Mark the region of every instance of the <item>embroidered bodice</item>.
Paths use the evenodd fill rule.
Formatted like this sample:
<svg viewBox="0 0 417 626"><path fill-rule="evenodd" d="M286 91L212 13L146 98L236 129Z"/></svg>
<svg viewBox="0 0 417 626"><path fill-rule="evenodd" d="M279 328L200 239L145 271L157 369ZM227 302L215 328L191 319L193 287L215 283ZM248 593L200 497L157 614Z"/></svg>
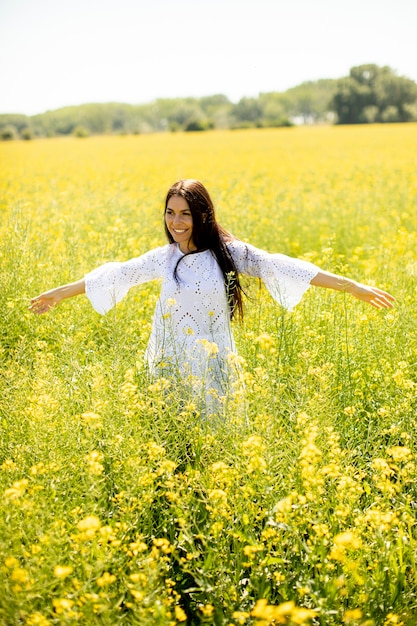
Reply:
<svg viewBox="0 0 417 626"><path fill-rule="evenodd" d="M208 250L183 256L177 244L168 244L125 262L107 263L86 275L86 293L93 306L99 313L104 314L125 296L131 287L156 279L162 280L160 296L155 309L151 334L146 353L146 358L151 372L156 373L165 369L176 370L183 376L190 374L196 377L206 375L209 362L211 383L217 388L224 388L223 383L213 379L227 379L227 354L236 352L230 324L230 317L223 277L214 254ZM319 269L310 263L279 254L271 254L238 240L232 240L226 244L239 273L261 278L274 299L290 311L298 303ZM174 276L174 270L179 260L176 280Z"/></svg>

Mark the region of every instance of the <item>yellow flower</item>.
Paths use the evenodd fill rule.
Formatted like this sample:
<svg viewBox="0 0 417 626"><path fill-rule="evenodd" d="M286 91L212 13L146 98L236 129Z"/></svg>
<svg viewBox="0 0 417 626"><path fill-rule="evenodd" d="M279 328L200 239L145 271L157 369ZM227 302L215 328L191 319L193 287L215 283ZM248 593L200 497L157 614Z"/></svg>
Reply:
<svg viewBox="0 0 417 626"><path fill-rule="evenodd" d="M138 583L140 582L144 584L147 582L147 578L145 574L141 572L137 573L134 573L128 576L134 583Z"/></svg>
<svg viewBox="0 0 417 626"><path fill-rule="evenodd" d="M101 452L94 450L89 453L85 458L88 466L88 470L90 474L98 476L102 474L104 470L104 466L101 462L105 458Z"/></svg>
<svg viewBox="0 0 417 626"><path fill-rule="evenodd" d="M206 353L209 358L212 357L216 356L219 352L219 350L218 346L215 342L211 342L204 338L205 339L200 339L196 341L196 343L201 345L204 349Z"/></svg>
<svg viewBox="0 0 417 626"><path fill-rule="evenodd" d="M140 553L147 550L148 547L147 544L141 541L137 541L139 542L133 542L129 544L130 550L131 550L133 555L136 556Z"/></svg>
<svg viewBox="0 0 417 626"><path fill-rule="evenodd" d="M333 539L335 545L350 549L357 549L361 547L362 543L359 537L356 536L354 532L350 531L346 531L335 536Z"/></svg>
<svg viewBox="0 0 417 626"><path fill-rule="evenodd" d="M252 559L255 557L256 553L257 553L263 550L264 546L262 545L245 545L243 548L243 552L245 556L247 556Z"/></svg>
<svg viewBox="0 0 417 626"><path fill-rule="evenodd" d="M101 522L98 517L93 515L94 516L88 516L82 520L77 524L77 528L81 531L80 539L84 540L88 540L94 537L96 533L101 527Z"/></svg>
<svg viewBox="0 0 417 626"><path fill-rule="evenodd" d="M154 546L159 549L159 550L165 554L169 554L172 550L172 549L169 542L166 538L157 538L153 540L153 542Z"/></svg>
<svg viewBox="0 0 417 626"><path fill-rule="evenodd" d="M349 550L355 550L360 548L362 544L361 539L351 531L347 531L336 535L333 539L334 544L329 554L329 558L338 561L344 561L346 557L346 552Z"/></svg>
<svg viewBox="0 0 417 626"><path fill-rule="evenodd" d="M384 622L383 626L404 626L404 623L397 614L392 613L388 613L390 614L387 614L386 619Z"/></svg>
<svg viewBox="0 0 417 626"><path fill-rule="evenodd" d="M51 623L45 616L38 612L30 614L25 622L25 626L50 626Z"/></svg>
<svg viewBox="0 0 417 626"><path fill-rule="evenodd" d="M56 565L54 569L54 576L58 578L64 578L71 574L73 571L73 567L71 566L64 566Z"/></svg>
<svg viewBox="0 0 417 626"><path fill-rule="evenodd" d="M344 614L342 619L343 623L347 623L348 624L353 621L355 621L361 619L363 614L361 609L358 608L350 610L346 610Z"/></svg>
<svg viewBox="0 0 417 626"><path fill-rule="evenodd" d="M80 417L83 422L89 426L93 428L97 428L98 429L102 427L101 416L98 414L94 412L84 412Z"/></svg>
<svg viewBox="0 0 417 626"><path fill-rule="evenodd" d="M305 624L313 618L317 616L317 611L313 609L304 608L300 607L294 607L291 613L291 623L301 626Z"/></svg>
<svg viewBox="0 0 417 626"><path fill-rule="evenodd" d="M246 612L239 611L235 611L232 615L233 619L240 625L246 624L245 623L250 616L250 614Z"/></svg>
<svg viewBox="0 0 417 626"><path fill-rule="evenodd" d="M175 617L178 622L184 622L187 620L187 616L183 609L181 607L177 606L175 606Z"/></svg>
<svg viewBox="0 0 417 626"><path fill-rule="evenodd" d="M25 569L18 567L17 568L13 570L11 574L11 578L14 582L21 583L23 584L28 582L29 581L29 577L28 573Z"/></svg>
<svg viewBox="0 0 417 626"><path fill-rule="evenodd" d="M267 464L264 458L260 456L254 455L251 459L247 467L248 474L258 471L261 473L265 472L267 468Z"/></svg>
<svg viewBox="0 0 417 626"><path fill-rule="evenodd" d="M133 589L130 589L130 592L134 599L140 602L141 601L142 601L145 595L144 592Z"/></svg>
<svg viewBox="0 0 417 626"><path fill-rule="evenodd" d="M68 611L73 607L74 603L74 601L70 599L65 598L62 598L58 599L53 599L52 603L55 611L58 614L62 614Z"/></svg>
<svg viewBox="0 0 417 626"><path fill-rule="evenodd" d="M1 470L6 471L15 471L17 468L17 466L13 460L9 459L8 459L4 461L0 467Z"/></svg>
<svg viewBox="0 0 417 626"><path fill-rule="evenodd" d="M205 604L207 605L201 605L200 604L199 609L204 616L207 617L211 616L213 614L214 610L214 606L210 604Z"/></svg>
<svg viewBox="0 0 417 626"><path fill-rule="evenodd" d="M251 616L264 620L268 623L285 624L287 623L287 619L292 613L295 606L294 602L291 601L280 604L279 606L269 605L266 599L259 599L256 603L251 612Z"/></svg>
<svg viewBox="0 0 417 626"><path fill-rule="evenodd" d="M264 450L266 446L261 437L257 435L253 435L246 440L242 442L243 454L251 456L259 452Z"/></svg>
<svg viewBox="0 0 417 626"><path fill-rule="evenodd" d="M12 500L16 499L22 496L25 492L28 486L29 482L27 479L22 479L22 480L14 482L12 486L4 491L4 496Z"/></svg>
<svg viewBox="0 0 417 626"><path fill-rule="evenodd" d="M95 422L100 420L102 418L97 413L93 412L86 412L82 414L81 415L81 419L86 422L89 423Z"/></svg>
<svg viewBox="0 0 417 626"><path fill-rule="evenodd" d="M101 527L101 523L99 518L98 517L93 515L94 516L89 516L80 521L77 525L78 529L82 531L93 530L97 530Z"/></svg>
<svg viewBox="0 0 417 626"><path fill-rule="evenodd" d="M274 351L275 345L275 340L272 336L265 332L261 334L257 337L256 337L254 341L258 344L261 349L265 351Z"/></svg>
<svg viewBox="0 0 417 626"><path fill-rule="evenodd" d="M111 574L108 572L104 572L102 576L97 579L97 583L99 587L104 587L109 585L116 581L116 576Z"/></svg>
<svg viewBox="0 0 417 626"><path fill-rule="evenodd" d="M412 453L410 449L406 447L400 446L394 446L387 449L387 454L392 457L395 462L400 462L409 461L412 457Z"/></svg>

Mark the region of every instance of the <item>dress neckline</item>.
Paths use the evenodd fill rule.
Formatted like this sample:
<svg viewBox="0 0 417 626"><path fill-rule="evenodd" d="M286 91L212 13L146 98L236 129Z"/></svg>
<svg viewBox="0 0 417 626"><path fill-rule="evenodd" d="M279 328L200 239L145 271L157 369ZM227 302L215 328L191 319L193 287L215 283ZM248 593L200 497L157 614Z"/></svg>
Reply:
<svg viewBox="0 0 417 626"><path fill-rule="evenodd" d="M203 253L209 251L209 249L207 248L203 250L199 250L191 251L187 253L183 253L180 248L180 244L176 243L174 244L176 248L178 253L182 256L190 256Z"/></svg>

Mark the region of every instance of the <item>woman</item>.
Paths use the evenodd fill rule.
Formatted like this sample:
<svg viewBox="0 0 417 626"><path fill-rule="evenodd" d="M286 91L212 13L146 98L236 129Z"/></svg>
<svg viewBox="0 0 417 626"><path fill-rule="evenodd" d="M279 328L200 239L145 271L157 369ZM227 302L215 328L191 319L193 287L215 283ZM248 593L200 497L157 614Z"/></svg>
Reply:
<svg viewBox="0 0 417 626"><path fill-rule="evenodd" d="M152 374L179 375L181 379L190 381L206 399L212 396L222 396L226 393L236 353L230 322L235 313L243 314L240 273L261 278L274 299L290 311L297 304L310 284L316 286L347 292L377 308L391 308L395 299L386 292L322 270L313 264L279 254L269 254L235 238L216 221L213 204L205 187L198 180L186 179L175 183L169 190L166 198L164 219L168 245L154 249L139 257L123 263L108 263L89 273L82 280L50 290L32 299L30 308L35 313L44 313L67 298L86 293L96 311L103 315L125 296L131 287L155 279L162 279L161 293L155 311L152 330L146 353L146 359Z"/></svg>

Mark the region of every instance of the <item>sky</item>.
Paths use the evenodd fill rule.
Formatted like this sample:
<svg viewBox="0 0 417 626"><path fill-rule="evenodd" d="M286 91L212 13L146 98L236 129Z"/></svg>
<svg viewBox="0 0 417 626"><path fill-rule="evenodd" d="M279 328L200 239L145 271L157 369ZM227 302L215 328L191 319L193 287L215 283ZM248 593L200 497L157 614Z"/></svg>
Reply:
<svg viewBox="0 0 417 626"><path fill-rule="evenodd" d="M11 0L0 0L0 113L21 113L32 115L64 106L95 102L148 103L158 98L193 97L223 94L235 103L243 96L256 97L260 92L282 91L306 81L347 76L351 67L367 63L389 66L399 74L417 81L417 0L205 0Z"/></svg>

